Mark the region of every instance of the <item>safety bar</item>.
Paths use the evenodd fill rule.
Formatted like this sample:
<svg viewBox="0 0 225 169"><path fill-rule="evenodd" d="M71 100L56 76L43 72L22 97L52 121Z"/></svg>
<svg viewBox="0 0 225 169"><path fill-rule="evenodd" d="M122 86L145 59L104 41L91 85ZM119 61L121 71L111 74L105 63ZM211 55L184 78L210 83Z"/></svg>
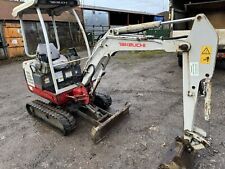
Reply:
<svg viewBox="0 0 225 169"><path fill-rule="evenodd" d="M58 33L57 27L55 19L55 17L52 13L52 22L55 36L56 40L57 46L58 51L60 51L61 48L60 45Z"/></svg>
<svg viewBox="0 0 225 169"><path fill-rule="evenodd" d="M52 74L52 78L55 90L58 95L57 91L58 93L58 85L56 80L55 73L54 69L52 65L53 65L53 62L51 58L52 58L51 56L50 43L49 41L48 34L44 20L41 12L40 8L36 8L37 13L39 18L43 33L45 41L47 52L48 59L50 68Z"/></svg>
<svg viewBox="0 0 225 169"><path fill-rule="evenodd" d="M77 59L70 61L57 64L54 64L53 67L57 67L58 66L67 64L72 63L83 60L88 59L90 58L88 57L82 57L84 58Z"/></svg>
<svg viewBox="0 0 225 169"><path fill-rule="evenodd" d="M35 54L31 55L33 54L29 54L29 48L28 50L27 40L25 32L24 23L21 15L19 18L21 27L21 31L23 39L24 45L25 54L29 57L32 57L33 58L37 56Z"/></svg>
<svg viewBox="0 0 225 169"><path fill-rule="evenodd" d="M88 54L89 57L91 57L91 52L89 44L87 37L87 36L81 22L79 18L79 17L74 9L72 9L72 12L75 17L80 28L84 39Z"/></svg>
<svg viewBox="0 0 225 169"><path fill-rule="evenodd" d="M187 22L192 21L194 21L196 17L190 17L188 18L180 19L169 21L167 21L161 22L161 25L165 25L173 23L175 24Z"/></svg>

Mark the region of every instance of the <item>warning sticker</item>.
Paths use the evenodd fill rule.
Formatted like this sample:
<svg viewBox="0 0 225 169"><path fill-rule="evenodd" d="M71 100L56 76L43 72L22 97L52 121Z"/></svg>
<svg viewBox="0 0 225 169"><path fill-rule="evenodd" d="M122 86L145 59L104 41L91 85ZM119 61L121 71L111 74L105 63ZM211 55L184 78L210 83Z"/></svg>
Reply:
<svg viewBox="0 0 225 169"><path fill-rule="evenodd" d="M200 63L203 64L210 64L211 57L212 51L212 47L210 46L203 46L201 49L201 54Z"/></svg>

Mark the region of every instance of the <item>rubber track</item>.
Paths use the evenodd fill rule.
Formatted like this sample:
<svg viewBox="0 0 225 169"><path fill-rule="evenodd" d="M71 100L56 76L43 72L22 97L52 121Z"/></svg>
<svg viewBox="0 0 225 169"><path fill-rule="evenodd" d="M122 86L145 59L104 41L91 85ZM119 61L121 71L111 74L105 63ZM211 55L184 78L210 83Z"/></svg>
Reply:
<svg viewBox="0 0 225 169"><path fill-rule="evenodd" d="M30 107L31 107L40 111L46 115L46 116L50 116L52 118L56 119L62 125L64 129L63 131L60 129L63 133L65 135L67 135L73 131L76 126L76 121L72 115L65 111L52 106L53 105L47 104L39 100L36 100L29 103L25 106ZM26 110L31 114L32 114L28 109Z"/></svg>

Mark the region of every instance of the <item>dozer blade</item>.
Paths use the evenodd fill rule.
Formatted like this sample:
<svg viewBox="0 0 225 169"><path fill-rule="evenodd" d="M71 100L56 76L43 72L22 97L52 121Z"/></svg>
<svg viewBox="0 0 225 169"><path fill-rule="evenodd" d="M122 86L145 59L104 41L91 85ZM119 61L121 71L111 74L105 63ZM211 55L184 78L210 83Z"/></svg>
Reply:
<svg viewBox="0 0 225 169"><path fill-rule="evenodd" d="M128 114L129 114L129 112L130 104L128 104L123 110L111 115L110 117L103 122L98 124L97 126L93 127L91 131L91 135L93 142L97 144L98 143L106 136L106 134L110 128L114 125L119 121L123 118L122 117Z"/></svg>
<svg viewBox="0 0 225 169"><path fill-rule="evenodd" d="M177 137L175 143L173 143L171 147L168 152L167 152L165 157L162 162L158 168L159 169L192 169L193 167L194 156L194 152L192 147L187 140L185 140L179 137Z"/></svg>

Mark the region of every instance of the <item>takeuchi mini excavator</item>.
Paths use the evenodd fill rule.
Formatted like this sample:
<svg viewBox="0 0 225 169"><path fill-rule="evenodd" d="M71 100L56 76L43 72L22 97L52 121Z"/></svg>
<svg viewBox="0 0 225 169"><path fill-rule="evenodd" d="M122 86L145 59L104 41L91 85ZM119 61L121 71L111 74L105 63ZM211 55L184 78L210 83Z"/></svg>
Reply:
<svg viewBox="0 0 225 169"><path fill-rule="evenodd" d="M106 74L105 70L111 58L119 51L145 51L162 50L168 52L179 52L183 53L183 102L184 132L182 136L176 138L174 148L169 151L167 156L159 168L173 169L186 168L189 163L182 162L185 154L191 155L196 150L202 149L210 145L205 131L197 127L195 123L195 111L200 91L205 98L205 120L209 121L211 110L211 80L214 72L218 42L218 37L213 27L204 14L200 14L195 17L171 21L160 22L152 22L110 29L97 43L91 53L85 32L74 8L80 4L77 0L27 0L13 10L13 16L18 17L20 21L26 56L34 58L23 63L23 67L28 89L42 98L49 102L37 100L31 102L26 105L28 113L43 120L61 131L66 135L73 131L76 126L75 114L89 120L94 126L90 134L95 142L100 142L107 132L115 122L128 113L130 105L126 104L124 110L114 113L112 113L107 110L110 106L112 101L110 96L103 94L97 93L96 90L102 78ZM60 54L60 43L55 20L55 17L61 15L64 11L69 11L73 14L79 25L84 38L88 53L88 57L80 58L74 48L70 48L66 55ZM188 37L179 37L167 39L156 39L151 37L138 34L140 32L167 24L178 24L191 21L193 25ZM29 52L23 20L23 15L37 14L40 22L45 42L38 44L37 49L35 54L29 54ZM49 41L48 35L42 14L48 15L52 18L52 22L55 34L56 44ZM81 70L80 61L86 59L86 64L83 70Z"/></svg>

